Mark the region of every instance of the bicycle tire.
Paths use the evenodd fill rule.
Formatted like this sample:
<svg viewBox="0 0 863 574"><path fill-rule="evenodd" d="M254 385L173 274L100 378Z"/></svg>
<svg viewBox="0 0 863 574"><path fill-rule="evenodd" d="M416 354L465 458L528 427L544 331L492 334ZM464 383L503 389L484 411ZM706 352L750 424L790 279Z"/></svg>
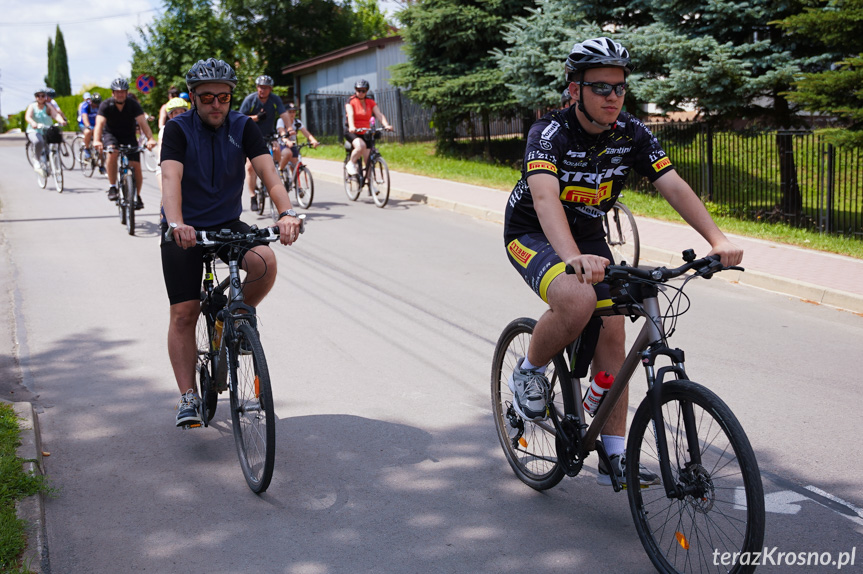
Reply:
<svg viewBox="0 0 863 574"><path fill-rule="evenodd" d="M390 185L390 177L387 163L382 157L378 156L374 158L370 167L369 174L370 178L369 183L373 200L376 205L380 208L385 207L389 199Z"/></svg>
<svg viewBox="0 0 863 574"><path fill-rule="evenodd" d="M25 144L25 153L27 160L31 167L34 167L34 157L33 159L34 149L32 143L28 138Z"/></svg>
<svg viewBox="0 0 863 574"><path fill-rule="evenodd" d="M512 406L514 398L508 386L508 380L520 357L525 357L536 321L529 318L520 318L511 322L502 332L495 347L491 375L491 400L497 434L507 460L518 478L530 487L540 491L552 488L560 482L565 473L557 458L556 435L551 421L544 421L540 424L520 419ZM559 411L563 413L559 379L554 373L555 367L551 364L545 374L552 383L553 395ZM523 425L523 433L520 437L516 436L518 422Z"/></svg>
<svg viewBox="0 0 863 574"><path fill-rule="evenodd" d="M155 151L146 148L146 145L148 140L145 135L142 134L139 138L138 146L144 148L141 152L143 158L142 162L147 170L151 172L156 172L159 163L159 159Z"/></svg>
<svg viewBox="0 0 863 574"><path fill-rule="evenodd" d="M275 419L270 381L266 360L257 332L247 322L240 322L236 330L236 340L229 342L228 357L230 368L230 395L233 432L241 468L248 485L253 492L260 493L267 489L272 477L275 455ZM245 346L250 352L241 354L238 350Z"/></svg>
<svg viewBox="0 0 863 574"><path fill-rule="evenodd" d="M260 216L264 213L265 209L265 203L267 196L264 190L264 185L261 180L255 190L256 195L257 199L257 212Z"/></svg>
<svg viewBox="0 0 863 574"><path fill-rule="evenodd" d="M614 204L611 210L603 219L607 240L616 264L620 264L624 261L629 265L637 267L640 259L640 241L635 219L628 207L619 201Z"/></svg>
<svg viewBox="0 0 863 574"><path fill-rule="evenodd" d="M347 159L343 167L344 187L348 198L352 201L356 201L360 194L361 189L358 175L349 175L347 171Z"/></svg>
<svg viewBox="0 0 863 574"><path fill-rule="evenodd" d="M214 385L213 367L211 350L213 331L213 326L207 317L206 313L202 311L198 316L196 329L197 367L201 401L201 416L204 426L208 426L216 411L218 394Z"/></svg>
<svg viewBox="0 0 863 574"><path fill-rule="evenodd" d="M64 188L64 184L63 167L57 144L53 144L56 146L52 149L49 155L49 159L51 166L51 173L57 193L62 193Z"/></svg>
<svg viewBox="0 0 863 574"><path fill-rule="evenodd" d="M636 530L649 557L659 572L672 574L715 570L714 551L748 553L751 560L762 549L765 524L763 487L755 455L740 424L727 405L710 390L692 381L677 380L663 384L661 402L672 472L676 483L685 486L699 486L701 490L680 500L667 498L664 487L628 488L628 495ZM646 398L638 408L632 422L626 450L627 484L636 484L639 464L643 464L650 471L660 474L656 450L656 436L648 402ZM690 465L682 411L692 405L693 416L702 458L700 465ZM752 572L756 567L737 563L729 572L739 574Z"/></svg>
<svg viewBox="0 0 863 574"><path fill-rule="evenodd" d="M293 184L295 195L298 205L306 209L310 208L312 204L314 196L314 181L310 170L306 166L302 165L298 168L296 177L294 179Z"/></svg>
<svg viewBox="0 0 863 574"><path fill-rule="evenodd" d="M71 152L75 157L78 163L78 165L82 165L83 151L82 152L83 144L83 135L78 134L74 137L70 145ZM73 167L68 169L74 169L74 165ZM83 172L83 165L82 170Z"/></svg>
<svg viewBox="0 0 863 574"><path fill-rule="evenodd" d="M96 162L94 157L86 158L84 156L84 149L82 148L80 152L79 162L80 168L82 172L85 177L92 178L96 166ZM91 149L91 154L93 153Z"/></svg>
<svg viewBox="0 0 863 574"><path fill-rule="evenodd" d="M73 170L75 166L75 156L71 147L64 138L62 142L58 146L58 150L61 162L66 170Z"/></svg>
<svg viewBox="0 0 863 574"><path fill-rule="evenodd" d="M128 234L134 236L135 232L135 214L136 196L134 180L134 168L130 167L129 172L124 180L123 192L125 200L126 225Z"/></svg>
<svg viewBox="0 0 863 574"><path fill-rule="evenodd" d="M37 182L40 188L44 189L47 187L48 175L47 171L49 168L47 160L42 168L44 168L42 173L36 171L37 178Z"/></svg>

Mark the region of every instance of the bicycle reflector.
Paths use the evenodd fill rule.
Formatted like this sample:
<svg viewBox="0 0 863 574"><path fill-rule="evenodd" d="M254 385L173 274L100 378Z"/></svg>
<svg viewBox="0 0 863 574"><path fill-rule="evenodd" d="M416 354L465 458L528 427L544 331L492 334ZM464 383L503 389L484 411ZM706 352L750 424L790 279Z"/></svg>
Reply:
<svg viewBox="0 0 863 574"><path fill-rule="evenodd" d="M690 545L688 540L684 534L678 531L675 534L677 541L681 547L685 550L689 549Z"/></svg>

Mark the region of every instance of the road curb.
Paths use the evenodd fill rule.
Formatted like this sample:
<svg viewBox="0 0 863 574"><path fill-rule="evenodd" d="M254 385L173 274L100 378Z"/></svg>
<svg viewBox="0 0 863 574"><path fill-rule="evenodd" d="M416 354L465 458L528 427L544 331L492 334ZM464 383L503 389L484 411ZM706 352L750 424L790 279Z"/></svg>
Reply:
<svg viewBox="0 0 863 574"><path fill-rule="evenodd" d="M795 297L807 302L811 302L836 308L842 310L863 314L863 295L824 287L800 281L751 270L744 272L728 272L716 275L724 280ZM497 223L503 223L504 213L459 202L402 189L391 187L390 196L397 199L412 201ZM664 265L680 266L683 262L681 254L657 248L641 245L641 259ZM335 183L341 183L342 179L323 172L314 176Z"/></svg>
<svg viewBox="0 0 863 574"><path fill-rule="evenodd" d="M44 504L44 494L40 492L18 502L16 506L17 517L26 522L27 545L23 556L24 562L35 574L50 574ZM28 402L11 403L2 401L13 406L14 411L19 419L20 439L21 443L17 450L17 456L24 460L24 471L32 474L44 475L40 433L38 423L38 418L32 404Z"/></svg>

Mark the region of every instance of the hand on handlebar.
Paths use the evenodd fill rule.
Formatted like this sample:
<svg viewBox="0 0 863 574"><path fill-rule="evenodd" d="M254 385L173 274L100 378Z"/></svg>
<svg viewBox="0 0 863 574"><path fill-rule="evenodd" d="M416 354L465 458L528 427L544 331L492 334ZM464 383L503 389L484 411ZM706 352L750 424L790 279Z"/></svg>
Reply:
<svg viewBox="0 0 863 574"><path fill-rule="evenodd" d="M726 239L712 248L708 255L719 255L721 262L724 267L730 267L739 265L741 263L743 255L743 249L730 242L730 241Z"/></svg>
<svg viewBox="0 0 863 574"><path fill-rule="evenodd" d="M197 243L195 233L195 228L189 225L178 223L172 232L170 227L168 233L170 233L172 238L181 248L186 249L190 247L194 247Z"/></svg>
<svg viewBox="0 0 863 574"><path fill-rule="evenodd" d="M298 239L300 234L302 231L302 219L286 215L278 220L277 225L279 229L279 240L284 245L291 245Z"/></svg>
<svg viewBox="0 0 863 574"><path fill-rule="evenodd" d="M572 258L565 262L574 269L574 273L580 282L592 284L600 282L605 278L605 269L611 262L607 259L597 255L585 254L581 254Z"/></svg>

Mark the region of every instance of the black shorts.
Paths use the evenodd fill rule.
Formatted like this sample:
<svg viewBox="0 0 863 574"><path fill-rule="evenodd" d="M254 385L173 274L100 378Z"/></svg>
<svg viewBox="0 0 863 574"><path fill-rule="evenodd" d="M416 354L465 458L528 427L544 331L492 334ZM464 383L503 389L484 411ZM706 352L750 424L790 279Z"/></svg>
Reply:
<svg viewBox="0 0 863 574"><path fill-rule="evenodd" d="M133 139L129 140L124 139L121 141L112 134L106 131L103 131L102 136L102 142L105 147L122 145L131 146L137 146L137 140ZM140 162L140 152L136 152L128 155L128 157L130 162Z"/></svg>
<svg viewBox="0 0 863 574"><path fill-rule="evenodd" d="M506 242L509 261L535 293L547 303L547 290L553 279L565 271L565 264L542 233L529 233ZM581 253L603 256L613 263L613 258L603 232L599 234L594 234L581 238L576 238L576 243ZM609 286L604 283L597 283L593 285L597 296L597 308L610 304Z"/></svg>
<svg viewBox="0 0 863 574"><path fill-rule="evenodd" d="M164 236L168 226L164 221L161 225L161 255L163 275L171 306L190 300L200 300L203 276L203 263L204 249L200 244L184 250L174 242L166 242ZM216 226L195 229L207 231L218 231L226 228L236 232L246 232L251 229L249 225L239 219ZM217 250L217 256L227 264L229 252L227 246ZM254 242L247 245L248 249L260 245L267 245L263 242ZM239 261L242 265L242 254Z"/></svg>

